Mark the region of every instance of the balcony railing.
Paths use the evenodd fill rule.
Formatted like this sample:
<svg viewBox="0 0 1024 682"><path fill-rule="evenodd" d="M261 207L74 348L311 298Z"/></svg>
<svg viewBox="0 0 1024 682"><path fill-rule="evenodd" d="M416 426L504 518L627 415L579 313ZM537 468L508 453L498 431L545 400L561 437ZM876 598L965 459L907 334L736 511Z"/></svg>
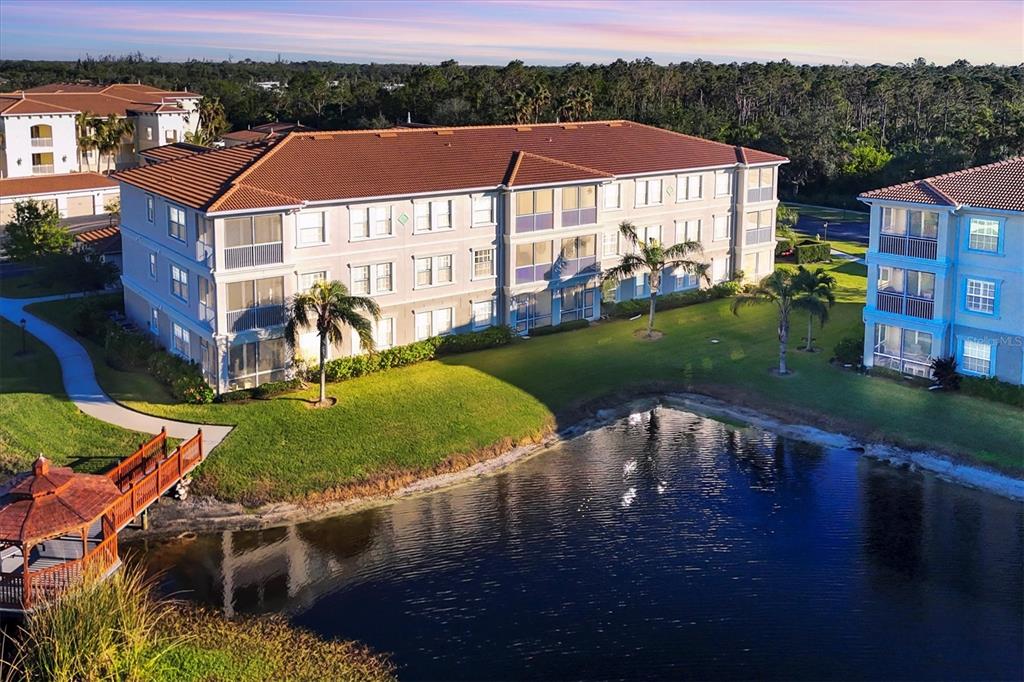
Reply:
<svg viewBox="0 0 1024 682"><path fill-rule="evenodd" d="M897 292L877 291L876 305L877 309L882 312L905 315L926 319L934 319L934 300L910 296Z"/></svg>
<svg viewBox="0 0 1024 682"><path fill-rule="evenodd" d="M745 229L745 245L753 245L765 243L772 241L772 233L773 227L767 227Z"/></svg>
<svg viewBox="0 0 1024 682"><path fill-rule="evenodd" d="M905 315L927 319L933 319L934 313L934 301L932 300L910 297L906 298L906 306Z"/></svg>
<svg viewBox="0 0 1024 682"><path fill-rule="evenodd" d="M31 140L31 147L37 148L44 147L53 147L53 137L32 137Z"/></svg>
<svg viewBox="0 0 1024 682"><path fill-rule="evenodd" d="M903 314L903 304L904 298L902 294L890 292L885 292L879 291L877 294L877 309L882 312L897 314Z"/></svg>
<svg viewBox="0 0 1024 682"><path fill-rule="evenodd" d="M32 167L32 173L37 175L46 174L54 174L54 164L34 164Z"/></svg>
<svg viewBox="0 0 1024 682"><path fill-rule="evenodd" d="M259 266L273 264L279 264L283 262L283 242L267 243L224 248L224 269L230 269Z"/></svg>
<svg viewBox="0 0 1024 682"><path fill-rule="evenodd" d="M544 213L540 214L536 214L517 216L516 221L516 233L522 233L553 228L553 213Z"/></svg>
<svg viewBox="0 0 1024 682"><path fill-rule="evenodd" d="M937 259L937 240L909 236L881 234L879 240L879 252L889 254L933 260Z"/></svg>
<svg viewBox="0 0 1024 682"><path fill-rule="evenodd" d="M572 209L562 211L561 218L561 223L562 227L573 227L583 225L589 225L597 222L597 208L592 208Z"/></svg>
<svg viewBox="0 0 1024 682"><path fill-rule="evenodd" d="M263 306L227 312L227 326L229 331L238 332L275 326L284 324L284 305L279 304Z"/></svg>
<svg viewBox="0 0 1024 682"><path fill-rule="evenodd" d="M927 378L931 376L930 361L923 361L915 359L903 358L891 355L875 352L873 355L873 365L876 367L882 367L906 374Z"/></svg>
<svg viewBox="0 0 1024 682"><path fill-rule="evenodd" d="M769 201L774 198L774 189L773 185L768 187L750 188L747 191L746 199L747 203Z"/></svg>

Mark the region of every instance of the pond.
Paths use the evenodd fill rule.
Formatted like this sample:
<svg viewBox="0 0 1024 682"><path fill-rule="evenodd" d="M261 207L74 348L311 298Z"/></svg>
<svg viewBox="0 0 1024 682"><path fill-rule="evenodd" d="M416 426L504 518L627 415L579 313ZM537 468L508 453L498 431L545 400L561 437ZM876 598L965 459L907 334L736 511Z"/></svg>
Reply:
<svg viewBox="0 0 1024 682"><path fill-rule="evenodd" d="M150 568L163 572L161 589L235 613L278 612L324 636L358 640L392 656L401 679L938 679L1020 679L1024 665L1023 505L841 450L827 449L661 407L587 434L492 477L478 479L455 488L350 515L263 531L217 533L137 547Z"/></svg>

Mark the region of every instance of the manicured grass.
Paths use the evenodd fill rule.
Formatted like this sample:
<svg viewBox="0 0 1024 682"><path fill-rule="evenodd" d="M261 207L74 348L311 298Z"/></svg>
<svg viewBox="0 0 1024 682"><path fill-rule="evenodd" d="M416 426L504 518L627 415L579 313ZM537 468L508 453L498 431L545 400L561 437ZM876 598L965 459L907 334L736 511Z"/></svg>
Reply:
<svg viewBox="0 0 1024 682"><path fill-rule="evenodd" d="M829 239L833 249L846 254L863 258L867 251L867 245L856 242L840 240Z"/></svg>
<svg viewBox="0 0 1024 682"><path fill-rule="evenodd" d="M1019 474L1024 468L1020 446L1024 435L1021 410L957 394L936 394L892 380L867 377L830 366L830 351L843 336L862 337L861 313L865 288L865 267L852 263L828 264L839 281L839 301L826 328L815 327L822 353L797 352L807 321L798 313L792 321L790 363L796 374L782 379L769 374L777 362L774 307L748 308L733 316L728 299L659 313L655 324L666 336L654 342L635 336L643 320L608 322L584 330L533 339L507 347L457 356L328 386L338 404L328 409L310 410L306 401L315 390L267 401L203 406L170 405L152 401L145 390L132 399L123 378L101 371L101 380L130 407L173 418L238 425L199 473L199 491L251 503L298 498L354 483L372 482L398 474L447 467L451 456L487 448L500 441L531 438L559 420L567 420L583 402L655 386L699 391L794 421L852 433L867 439L942 450ZM66 302L39 305L49 313Z"/></svg>
<svg viewBox="0 0 1024 682"><path fill-rule="evenodd" d="M73 293L75 289L71 284L64 282L41 282L35 274L31 273L12 277L0 278L0 296L10 298L29 298L69 293Z"/></svg>
<svg viewBox="0 0 1024 682"><path fill-rule="evenodd" d="M21 355L22 335L21 329L5 320L0 320L0 473L5 474L26 470L37 455L42 454L61 464L70 463L80 470L93 471L107 467L117 458L129 454L145 436L95 420L83 414L68 400L63 388L59 364L54 354L33 336L26 335L27 355Z"/></svg>

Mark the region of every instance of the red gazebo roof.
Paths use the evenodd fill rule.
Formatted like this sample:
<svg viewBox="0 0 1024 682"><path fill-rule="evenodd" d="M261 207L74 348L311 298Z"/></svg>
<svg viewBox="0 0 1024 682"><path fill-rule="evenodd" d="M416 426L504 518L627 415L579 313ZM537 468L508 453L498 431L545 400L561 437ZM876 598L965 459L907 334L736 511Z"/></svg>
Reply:
<svg viewBox="0 0 1024 682"><path fill-rule="evenodd" d="M28 545L80 529L93 523L119 498L120 493L115 484L105 476L77 473L66 467L51 467L50 462L40 456L33 465L32 471L17 475L0 489L0 542L11 544Z"/></svg>

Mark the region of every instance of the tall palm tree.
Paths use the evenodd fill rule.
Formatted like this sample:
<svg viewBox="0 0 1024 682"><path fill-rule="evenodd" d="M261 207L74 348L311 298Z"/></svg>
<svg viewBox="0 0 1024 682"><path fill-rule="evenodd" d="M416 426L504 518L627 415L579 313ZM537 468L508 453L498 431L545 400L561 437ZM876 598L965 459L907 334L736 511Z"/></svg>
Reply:
<svg viewBox="0 0 1024 682"><path fill-rule="evenodd" d="M116 158L117 153L121 146L125 137L131 135L134 131L134 124L128 118L120 118L114 115L110 115L99 123L96 135L97 139L97 146L101 154L106 157L107 173L111 171L111 161Z"/></svg>
<svg viewBox="0 0 1024 682"><path fill-rule="evenodd" d="M643 241L639 239L635 226L627 220L620 224L620 233L630 247L630 253L623 255L619 264L604 273L603 280L617 282L640 273L647 273L650 290L650 304L647 331L647 337L652 337L657 298L664 269L674 267L709 281L707 264L691 258L702 253L701 243L694 241L686 241L667 247L657 240Z"/></svg>
<svg viewBox="0 0 1024 682"><path fill-rule="evenodd" d="M218 139L229 127L224 107L219 98L203 96L197 105L198 120L196 132L186 134L186 141L205 146L209 146Z"/></svg>
<svg viewBox="0 0 1024 682"><path fill-rule="evenodd" d="M591 116L593 111L593 96L591 92L578 86L570 86L566 91L563 100L562 105L559 110L560 117L567 122L573 122L585 120Z"/></svg>
<svg viewBox="0 0 1024 682"><path fill-rule="evenodd" d="M779 344L779 357L778 374L783 375L789 374L787 363L787 349L791 312L795 309L809 310L812 306L804 296L804 292L795 272L787 268L780 268L764 278L752 288L736 295L731 306L732 312L738 316L740 307L770 303L777 305L777 329Z"/></svg>
<svg viewBox="0 0 1024 682"><path fill-rule="evenodd" d="M835 277L821 267L811 271L800 265L795 279L801 292L795 302L795 307L801 308L808 313L808 323L807 342L804 350L809 352L813 350L812 340L813 320L818 319L822 327L828 321L829 310L834 304L836 299L833 290L836 283Z"/></svg>
<svg viewBox="0 0 1024 682"><path fill-rule="evenodd" d="M85 161L85 170L90 172L88 157L88 153L95 149L97 145L96 131L97 123L96 117L90 111L82 111L76 115L75 122L79 162L80 168L83 164L83 158Z"/></svg>
<svg viewBox="0 0 1024 682"><path fill-rule="evenodd" d="M293 352L299 342L299 335L303 329L315 328L320 341L320 392L318 405L326 405L326 362L329 344L341 344L344 338L344 328L349 327L356 331L363 348L369 351L374 350L373 325L366 315L379 320L380 310L376 302L370 298L351 295L345 285L337 281L319 281L308 291L296 294L289 301L286 313L285 340Z"/></svg>

